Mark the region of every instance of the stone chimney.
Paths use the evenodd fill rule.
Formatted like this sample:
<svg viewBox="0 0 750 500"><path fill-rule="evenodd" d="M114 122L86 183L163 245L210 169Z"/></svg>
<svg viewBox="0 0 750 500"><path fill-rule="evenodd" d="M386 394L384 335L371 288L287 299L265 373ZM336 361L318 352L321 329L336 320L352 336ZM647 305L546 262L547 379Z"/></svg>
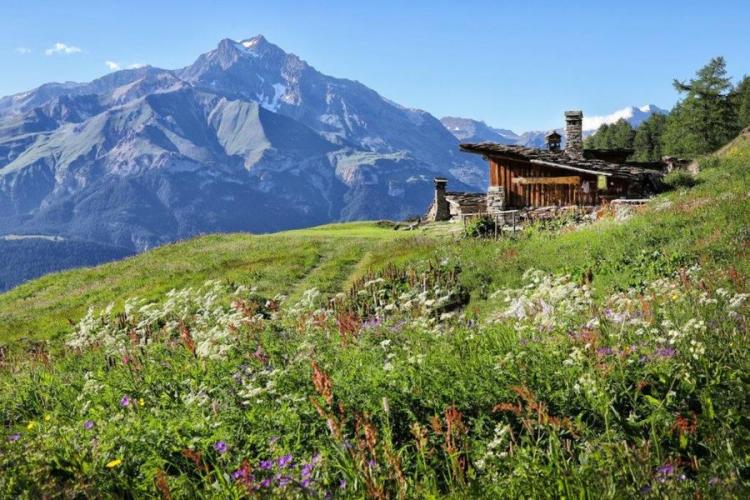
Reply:
<svg viewBox="0 0 750 500"><path fill-rule="evenodd" d="M553 129L545 137L545 142L549 151L559 151L561 144L561 135Z"/></svg>
<svg viewBox="0 0 750 500"><path fill-rule="evenodd" d="M583 153L583 134L582 125L583 115L582 111L565 111L566 127L566 148L565 150L568 155L574 157L582 157Z"/></svg>
<svg viewBox="0 0 750 500"><path fill-rule="evenodd" d="M449 205L446 196L447 179L439 177L434 179L435 191L435 195L433 208L434 212L434 221L445 221L450 219L450 214Z"/></svg>

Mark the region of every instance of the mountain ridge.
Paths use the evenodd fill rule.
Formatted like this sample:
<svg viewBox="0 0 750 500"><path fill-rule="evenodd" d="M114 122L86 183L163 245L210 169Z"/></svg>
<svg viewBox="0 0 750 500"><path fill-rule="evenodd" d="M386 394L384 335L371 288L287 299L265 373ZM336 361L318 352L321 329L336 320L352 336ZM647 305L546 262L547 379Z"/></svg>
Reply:
<svg viewBox="0 0 750 500"><path fill-rule="evenodd" d="M239 42L227 38L186 67L170 70L149 66L118 71L86 83L51 83L0 100L0 233L61 235L139 250L205 232L226 231L268 232L343 220L405 217L423 212L432 197L432 177L445 176L458 189L482 189L487 177L481 160L458 152L458 141L431 114L394 103L359 82L326 76L295 55L286 52L259 35Z"/></svg>
<svg viewBox="0 0 750 500"><path fill-rule="evenodd" d="M496 128L488 125L483 121L468 118L452 117L443 117L440 122L458 139L463 142L481 142L488 141L503 144L512 144L530 147L545 147L544 137L551 130L538 130L526 131L519 134L509 129ZM593 135L602 124L612 124L623 118L634 127L637 127L654 113L664 114L668 111L653 104L647 104L642 106L629 106L615 111L607 115L588 117L584 114L583 128L585 136ZM553 129L563 136L563 145L565 140L565 131L563 126Z"/></svg>

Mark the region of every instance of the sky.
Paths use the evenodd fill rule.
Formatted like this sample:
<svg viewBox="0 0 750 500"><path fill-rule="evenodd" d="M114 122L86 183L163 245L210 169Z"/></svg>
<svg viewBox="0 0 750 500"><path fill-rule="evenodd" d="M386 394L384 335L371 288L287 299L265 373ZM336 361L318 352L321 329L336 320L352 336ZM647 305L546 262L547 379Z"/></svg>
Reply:
<svg viewBox="0 0 750 500"><path fill-rule="evenodd" d="M0 0L0 96L22 92L51 81L88 81L117 69L146 64L171 69L185 66L226 38L241 40L260 34L288 52L293 52L324 73L360 81L386 97L405 106L423 109L438 117L449 115L481 119L493 126L521 131L559 127L565 109L582 109L587 116L608 114L626 106L652 103L669 109L678 99L671 80L689 78L712 57L723 55L727 60L729 73L736 78L750 72L750 0L715 0L711 2L686 0L513 1L331 0L199 1L143 0Z"/></svg>

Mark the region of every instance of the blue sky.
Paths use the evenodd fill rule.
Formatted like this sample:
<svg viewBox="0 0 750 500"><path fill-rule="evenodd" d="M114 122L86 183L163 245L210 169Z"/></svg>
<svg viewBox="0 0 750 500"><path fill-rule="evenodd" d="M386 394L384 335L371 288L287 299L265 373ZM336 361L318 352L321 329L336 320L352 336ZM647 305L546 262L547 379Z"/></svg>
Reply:
<svg viewBox="0 0 750 500"><path fill-rule="evenodd" d="M558 126L563 109L580 108L588 115L607 114L624 106L651 103L670 108L677 97L670 83L674 77L687 78L713 56L725 55L731 75L750 74L750 3L746 0L705 1L511 1L327 1L247 0L243 1L101 0L0 0L0 96L23 91L49 81L87 81L109 72L109 67L144 64L168 68L184 67L223 38L244 39L259 33L289 52L294 52L326 74L358 80L405 106L422 108L437 116L454 115L483 119L492 125L520 131Z"/></svg>

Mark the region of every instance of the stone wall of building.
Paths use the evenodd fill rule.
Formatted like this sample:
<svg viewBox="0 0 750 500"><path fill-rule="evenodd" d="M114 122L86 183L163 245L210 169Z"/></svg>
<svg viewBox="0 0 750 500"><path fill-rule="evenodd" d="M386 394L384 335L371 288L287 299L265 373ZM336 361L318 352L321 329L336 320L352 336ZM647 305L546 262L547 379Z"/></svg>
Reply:
<svg viewBox="0 0 750 500"><path fill-rule="evenodd" d="M487 193L486 197L487 201L487 214L494 215L501 211L505 210L505 195L504 188L500 186L490 186Z"/></svg>

